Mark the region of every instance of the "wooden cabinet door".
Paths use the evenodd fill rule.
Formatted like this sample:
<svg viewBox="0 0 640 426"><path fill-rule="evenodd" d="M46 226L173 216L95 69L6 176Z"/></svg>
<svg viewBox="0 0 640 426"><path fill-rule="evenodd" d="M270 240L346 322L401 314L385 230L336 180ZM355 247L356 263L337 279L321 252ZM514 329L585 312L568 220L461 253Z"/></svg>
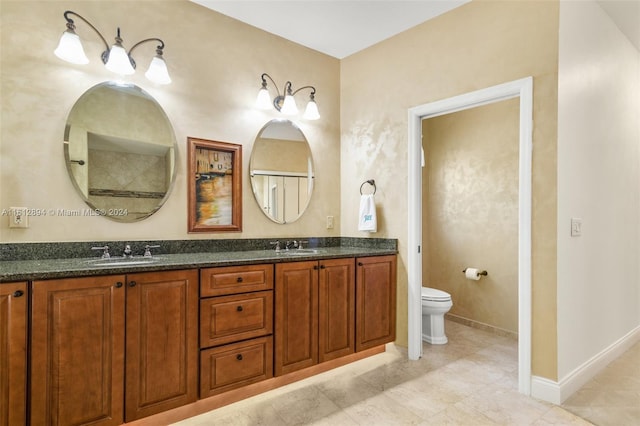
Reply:
<svg viewBox="0 0 640 426"><path fill-rule="evenodd" d="M20 283L0 284L0 425L21 425L26 424L26 392L27 372L26 368L27 354L27 282Z"/></svg>
<svg viewBox="0 0 640 426"><path fill-rule="evenodd" d="M355 262L353 258L322 260L319 265L319 363L351 354L355 351L354 325L355 321Z"/></svg>
<svg viewBox="0 0 640 426"><path fill-rule="evenodd" d="M140 273L127 275L126 330L126 401L125 406L127 422L196 401L198 388L198 270L193 270Z"/></svg>
<svg viewBox="0 0 640 426"><path fill-rule="evenodd" d="M378 346L395 340L396 318L396 255L357 258L356 279L356 351Z"/></svg>
<svg viewBox="0 0 640 426"><path fill-rule="evenodd" d="M318 262L314 261L275 264L275 287L275 376L281 375L317 364L318 358Z"/></svg>
<svg viewBox="0 0 640 426"><path fill-rule="evenodd" d="M31 410L31 424L36 425L118 425L123 423L124 337L124 313L125 299L124 276L104 276L32 282L31 368L30 379Z"/></svg>

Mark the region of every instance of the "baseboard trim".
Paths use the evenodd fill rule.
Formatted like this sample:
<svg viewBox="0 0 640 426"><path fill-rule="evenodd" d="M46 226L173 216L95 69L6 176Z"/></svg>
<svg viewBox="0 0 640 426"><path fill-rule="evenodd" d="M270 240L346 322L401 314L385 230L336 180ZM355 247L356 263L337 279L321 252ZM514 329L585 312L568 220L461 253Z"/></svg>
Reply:
<svg viewBox="0 0 640 426"><path fill-rule="evenodd" d="M489 332L496 335L513 339L518 341L518 333L516 332L504 329L491 325L449 313L445 313L445 318L450 320L470 327Z"/></svg>
<svg viewBox="0 0 640 426"><path fill-rule="evenodd" d="M577 368L557 382L538 376L532 376L531 389L531 396L557 405L561 404L600 372L610 363L620 356L640 340L640 325Z"/></svg>

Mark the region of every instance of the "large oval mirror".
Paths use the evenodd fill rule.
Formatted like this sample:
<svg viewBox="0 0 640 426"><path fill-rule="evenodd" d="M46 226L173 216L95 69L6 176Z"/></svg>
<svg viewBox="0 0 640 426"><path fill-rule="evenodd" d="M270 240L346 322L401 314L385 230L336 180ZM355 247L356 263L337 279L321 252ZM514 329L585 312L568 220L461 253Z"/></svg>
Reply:
<svg viewBox="0 0 640 426"><path fill-rule="evenodd" d="M64 148L67 167L71 179L79 194L95 213L117 221L132 222L146 218L158 210L167 198L175 178L176 142L174 132L166 114L153 97L135 85L124 85L112 82L105 82L92 87L83 94L74 105L68 117L64 138Z"/></svg>
<svg viewBox="0 0 640 426"><path fill-rule="evenodd" d="M255 141L251 155L249 169L252 188L257 203L266 216L275 222L282 224L293 222L303 214L310 201L313 188L314 175L311 151L308 143L302 131L292 122L288 120L275 119L269 122L260 130Z"/></svg>

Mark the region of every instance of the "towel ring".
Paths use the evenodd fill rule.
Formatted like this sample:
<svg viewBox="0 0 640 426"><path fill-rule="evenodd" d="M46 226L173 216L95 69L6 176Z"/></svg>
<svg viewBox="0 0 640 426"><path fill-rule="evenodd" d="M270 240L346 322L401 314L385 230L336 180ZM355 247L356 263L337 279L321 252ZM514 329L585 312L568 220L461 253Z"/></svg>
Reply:
<svg viewBox="0 0 640 426"><path fill-rule="evenodd" d="M373 178L362 183L360 187L360 194L363 195L362 189L365 184L369 184L369 185L373 186L373 194L375 194L377 189L375 184L375 180L374 182Z"/></svg>

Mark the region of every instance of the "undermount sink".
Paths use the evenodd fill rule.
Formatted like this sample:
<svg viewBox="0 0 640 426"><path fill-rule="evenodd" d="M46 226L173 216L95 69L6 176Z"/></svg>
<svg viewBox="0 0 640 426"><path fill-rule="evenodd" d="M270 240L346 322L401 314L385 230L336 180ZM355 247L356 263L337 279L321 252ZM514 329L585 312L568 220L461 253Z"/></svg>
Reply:
<svg viewBox="0 0 640 426"><path fill-rule="evenodd" d="M310 255L319 253L319 249L292 249L280 252L286 255L291 255L295 256L296 255Z"/></svg>
<svg viewBox="0 0 640 426"><path fill-rule="evenodd" d="M108 267L129 266L142 265L154 263L161 259L158 257L145 257L142 256L138 257L129 258L119 257L105 258L95 259L91 259L86 262L91 266L96 267Z"/></svg>

